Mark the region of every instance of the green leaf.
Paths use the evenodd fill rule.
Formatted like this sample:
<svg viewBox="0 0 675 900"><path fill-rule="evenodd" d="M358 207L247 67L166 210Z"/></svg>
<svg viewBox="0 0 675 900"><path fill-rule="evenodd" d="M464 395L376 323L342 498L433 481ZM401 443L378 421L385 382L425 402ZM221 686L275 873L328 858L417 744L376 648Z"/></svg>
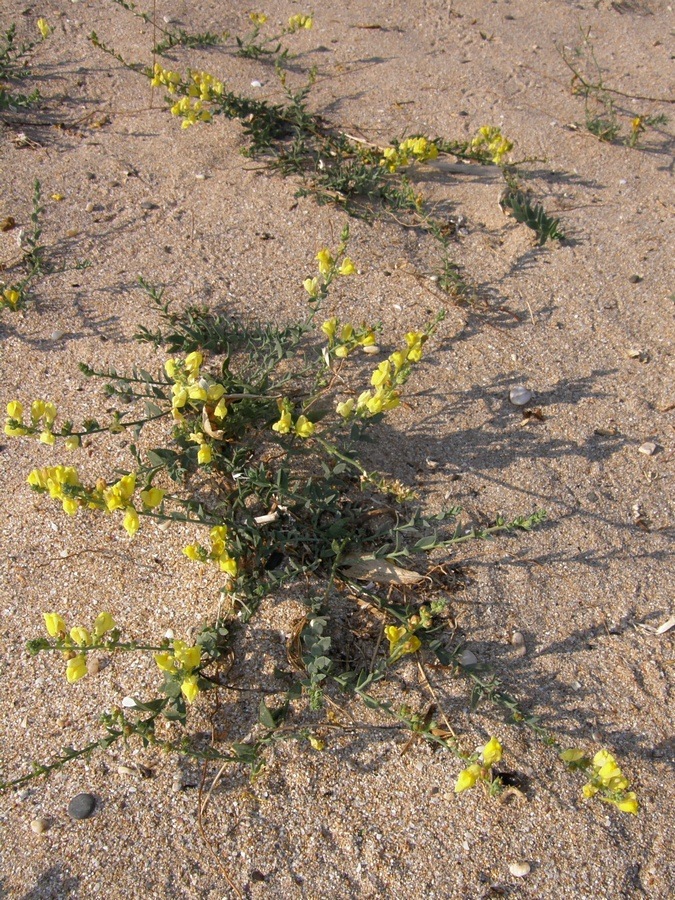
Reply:
<svg viewBox="0 0 675 900"><path fill-rule="evenodd" d="M274 714L267 706L263 700L261 700L259 708L259 721L264 727L270 730L275 730L277 727L277 723Z"/></svg>

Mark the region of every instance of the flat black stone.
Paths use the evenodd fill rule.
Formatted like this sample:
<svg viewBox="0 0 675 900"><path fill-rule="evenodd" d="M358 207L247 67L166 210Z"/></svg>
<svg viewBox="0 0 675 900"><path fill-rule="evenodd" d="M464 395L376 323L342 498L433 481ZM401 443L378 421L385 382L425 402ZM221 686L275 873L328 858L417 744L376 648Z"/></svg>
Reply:
<svg viewBox="0 0 675 900"><path fill-rule="evenodd" d="M95 809L96 805L96 799L93 795L86 793L80 793L71 800L68 806L68 813L73 819L82 820L91 816Z"/></svg>

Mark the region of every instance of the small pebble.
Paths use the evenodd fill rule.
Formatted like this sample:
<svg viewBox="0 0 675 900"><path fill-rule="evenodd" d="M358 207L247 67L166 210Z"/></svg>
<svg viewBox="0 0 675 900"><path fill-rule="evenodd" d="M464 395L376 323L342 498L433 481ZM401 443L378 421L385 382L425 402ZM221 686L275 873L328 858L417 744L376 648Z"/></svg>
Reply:
<svg viewBox="0 0 675 900"><path fill-rule="evenodd" d="M181 778L177 777L172 783L172 790L175 792L180 792L183 788L183 784Z"/></svg>
<svg viewBox="0 0 675 900"><path fill-rule="evenodd" d="M518 385L510 390L509 397L511 403L517 406L524 406L532 399L533 393L522 385Z"/></svg>
<svg viewBox="0 0 675 900"><path fill-rule="evenodd" d="M92 794L84 793L80 793L71 800L68 806L68 813L73 819L82 820L91 816L95 809L96 805L96 799Z"/></svg>
<svg viewBox="0 0 675 900"><path fill-rule="evenodd" d="M76 237L80 234L80 230L77 228L71 228L66 231L66 235L68 238L72 238Z"/></svg>
<svg viewBox="0 0 675 900"><path fill-rule="evenodd" d="M639 283L643 280L642 277L636 274L634 274L629 277L629 282L633 284L635 284Z"/></svg>
<svg viewBox="0 0 675 900"><path fill-rule="evenodd" d="M38 818L31 821L30 826L32 831L36 834L42 834L48 830L49 824L47 820L43 818Z"/></svg>
<svg viewBox="0 0 675 900"><path fill-rule="evenodd" d="M135 700L129 696L125 696L121 702L123 707L128 708L135 708L136 704Z"/></svg>
<svg viewBox="0 0 675 900"><path fill-rule="evenodd" d="M173 640L175 635L173 629L167 629L167 630L164 635L165 638L169 640Z"/></svg>
<svg viewBox="0 0 675 900"><path fill-rule="evenodd" d="M367 354L372 354L372 355L380 353L380 348L377 344L373 344L369 345L363 347L363 352Z"/></svg>
<svg viewBox="0 0 675 900"><path fill-rule="evenodd" d="M93 676L98 674L100 670L100 661L96 658L90 656L87 661L87 670L88 674Z"/></svg>
<svg viewBox="0 0 675 900"><path fill-rule="evenodd" d="M524 637L522 633L517 631L512 634L511 639L511 643L516 650L516 656L524 656L526 653L526 649Z"/></svg>
<svg viewBox="0 0 675 900"><path fill-rule="evenodd" d="M86 212L90 212L94 211L95 207L94 203L90 201L86 204L85 208Z"/></svg>
<svg viewBox="0 0 675 900"><path fill-rule="evenodd" d="M531 871L531 867L529 863L523 861L521 862L516 862L509 864L509 870L511 874L515 877L522 878L528 875Z"/></svg>
<svg viewBox="0 0 675 900"><path fill-rule="evenodd" d="M650 456L656 452L657 446L654 442L644 442L639 448L638 452Z"/></svg>
<svg viewBox="0 0 675 900"><path fill-rule="evenodd" d="M433 470L434 469L438 468L438 464L439 465L437 461L430 458L426 458L426 464L428 468Z"/></svg>
<svg viewBox="0 0 675 900"><path fill-rule="evenodd" d="M29 797L31 792L27 789L24 789L19 792L17 796L20 801L24 801Z"/></svg>
<svg viewBox="0 0 675 900"><path fill-rule="evenodd" d="M262 83L258 80L253 80L251 83L251 87L257 88L261 88L262 87Z"/></svg>
<svg viewBox="0 0 675 900"><path fill-rule="evenodd" d="M462 666L470 666L475 665L478 661L477 657L471 650L465 649L459 657L459 661Z"/></svg>
<svg viewBox="0 0 675 900"><path fill-rule="evenodd" d="M62 339L64 335L64 331L56 330L51 333L50 338L50 339L54 341L58 341Z"/></svg>
<svg viewBox="0 0 675 900"><path fill-rule="evenodd" d="M198 173L195 175L195 179L198 180L202 181L206 180L206 175L202 173Z"/></svg>
<svg viewBox="0 0 675 900"><path fill-rule="evenodd" d="M140 203L140 208L144 210L154 210L160 208L157 204L151 201L144 201Z"/></svg>

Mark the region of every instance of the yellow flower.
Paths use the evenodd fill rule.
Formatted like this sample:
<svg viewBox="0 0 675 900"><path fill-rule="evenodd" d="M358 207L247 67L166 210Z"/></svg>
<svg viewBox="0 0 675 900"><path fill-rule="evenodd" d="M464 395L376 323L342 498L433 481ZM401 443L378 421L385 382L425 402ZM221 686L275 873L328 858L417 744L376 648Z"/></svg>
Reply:
<svg viewBox="0 0 675 900"><path fill-rule="evenodd" d="M108 511L113 511L127 507L132 496L135 490L135 472L123 477L119 481L103 492L103 497Z"/></svg>
<svg viewBox="0 0 675 900"><path fill-rule="evenodd" d="M353 414L355 403L354 398L350 398L343 402L339 402L336 407L336 411L341 417L345 419L349 419Z"/></svg>
<svg viewBox="0 0 675 900"><path fill-rule="evenodd" d="M185 368L193 378L197 378L199 375L199 371L204 359L203 354L199 351L193 351L186 356L184 363Z"/></svg>
<svg viewBox="0 0 675 900"><path fill-rule="evenodd" d="M284 411L278 421L272 425L272 430L273 430L280 434L287 434L290 432L292 424L292 414L288 411Z"/></svg>
<svg viewBox="0 0 675 900"><path fill-rule="evenodd" d="M237 571L237 561L226 552L224 552L218 556L218 563L221 571L225 572L233 578L236 577Z"/></svg>
<svg viewBox="0 0 675 900"><path fill-rule="evenodd" d="M38 18L36 25L43 39L45 39L48 37L52 30L48 23L46 19L42 18Z"/></svg>
<svg viewBox="0 0 675 900"><path fill-rule="evenodd" d="M64 199L64 195L60 193L55 193L51 195L51 199L54 201L58 202L63 200Z"/></svg>
<svg viewBox="0 0 675 900"><path fill-rule="evenodd" d="M306 416L302 415L297 420L295 427L295 434L304 439L305 439L311 436L315 430L315 426L312 422L308 420Z"/></svg>
<svg viewBox="0 0 675 900"><path fill-rule="evenodd" d="M297 14L290 17L288 21L288 29L293 32L302 28L307 29L311 29L313 24L313 20L311 16Z"/></svg>
<svg viewBox="0 0 675 900"><path fill-rule="evenodd" d="M85 654L79 654L67 661L66 673L66 677L69 683L74 683L83 677L87 674L86 659Z"/></svg>
<svg viewBox="0 0 675 900"><path fill-rule="evenodd" d="M325 742L314 735L308 735L308 740L313 749L318 751L322 751L325 747Z"/></svg>
<svg viewBox="0 0 675 900"><path fill-rule="evenodd" d="M191 675L182 681L181 686L181 691L188 703L192 703L195 699L199 692L198 679L197 675Z"/></svg>
<svg viewBox="0 0 675 900"><path fill-rule="evenodd" d="M3 290L2 298L11 308L16 310L21 299L21 295L19 291L13 289L7 288Z"/></svg>
<svg viewBox="0 0 675 900"><path fill-rule="evenodd" d="M560 758L566 763L578 763L587 758L586 757L584 751L577 748L570 748L563 751L559 754Z"/></svg>
<svg viewBox="0 0 675 900"><path fill-rule="evenodd" d="M190 647L183 641L174 639L173 644L174 656L181 664L184 669L191 670L200 664L201 657L201 648L197 646Z"/></svg>
<svg viewBox="0 0 675 900"><path fill-rule="evenodd" d="M162 670L172 674L176 672L178 668L176 661L171 653L165 652L154 654L154 659L158 667Z"/></svg>
<svg viewBox="0 0 675 900"><path fill-rule="evenodd" d="M79 508L79 504L76 498L72 498L64 497L62 501L62 505L63 509L66 514L71 516L76 514Z"/></svg>
<svg viewBox="0 0 675 900"><path fill-rule="evenodd" d="M127 507L123 521L123 526L131 538L133 537L138 530L140 525L138 514L133 506Z"/></svg>
<svg viewBox="0 0 675 900"><path fill-rule="evenodd" d="M318 297L320 292L320 283L318 278L314 277L312 278L308 278L304 280L303 285L305 289L313 300Z"/></svg>
<svg viewBox="0 0 675 900"><path fill-rule="evenodd" d="M23 408L22 404L18 401L12 401L7 404L6 411L8 416L14 420L21 421L23 417Z"/></svg>
<svg viewBox="0 0 675 900"><path fill-rule="evenodd" d="M34 400L31 405L31 418L34 423L41 419L44 414L45 409L45 405L44 401L40 400Z"/></svg>
<svg viewBox="0 0 675 900"><path fill-rule="evenodd" d="M198 454L198 463L201 465L205 465L211 463L212 459L212 450L210 445L206 444L202 444L199 449Z"/></svg>
<svg viewBox="0 0 675 900"><path fill-rule="evenodd" d="M48 431L44 431L40 434L39 441L47 445L54 445L55 441L55 438L52 432Z"/></svg>
<svg viewBox="0 0 675 900"><path fill-rule="evenodd" d="M390 372L390 364L389 360L386 360L380 363L371 376L371 384L376 387L384 384L389 380Z"/></svg>
<svg viewBox="0 0 675 900"><path fill-rule="evenodd" d="M110 613L106 612L102 612L97 617L94 623L94 634L98 639L115 627L115 623Z"/></svg>
<svg viewBox="0 0 675 900"><path fill-rule="evenodd" d="M67 437L65 441L65 446L67 450L74 450L79 448L81 444L81 440L79 435L72 435Z"/></svg>
<svg viewBox="0 0 675 900"><path fill-rule="evenodd" d="M48 613L44 615L45 626L48 633L51 637L65 636L66 632L66 626L62 617L56 613Z"/></svg>
<svg viewBox="0 0 675 900"><path fill-rule="evenodd" d="M205 551L197 545L187 545L183 550L183 554L193 561L204 561L205 555Z"/></svg>
<svg viewBox="0 0 675 900"><path fill-rule="evenodd" d="M158 488L151 488L141 492L141 499L145 508L150 509L156 508L162 501L166 491Z"/></svg>
<svg viewBox="0 0 675 900"><path fill-rule="evenodd" d="M498 740L493 737L482 749L480 754L485 767L490 767L501 760L502 756L502 747Z"/></svg>
<svg viewBox="0 0 675 900"><path fill-rule="evenodd" d="M591 784L592 783L588 783L583 786L582 790L583 796L587 799L592 797L598 793L598 788Z"/></svg>
<svg viewBox="0 0 675 900"><path fill-rule="evenodd" d="M90 632L86 628L79 626L71 628L70 634L70 638L76 645L84 647L92 645L92 640Z"/></svg>
<svg viewBox="0 0 675 900"><path fill-rule="evenodd" d="M356 271L353 261L349 257L345 257L343 261L338 270L338 274L345 276L354 274Z"/></svg>
<svg viewBox="0 0 675 900"><path fill-rule="evenodd" d="M636 815L639 810L639 804L635 792L627 792L622 799L613 801L616 806L623 812Z"/></svg>
<svg viewBox="0 0 675 900"><path fill-rule="evenodd" d="M332 344L334 340L338 323L338 319L334 317L322 323L321 329L328 338L330 344Z"/></svg>
<svg viewBox="0 0 675 900"><path fill-rule="evenodd" d="M268 18L266 14L262 13L252 12L249 15L250 20L256 25L259 26L265 24Z"/></svg>
<svg viewBox="0 0 675 900"><path fill-rule="evenodd" d="M392 625L385 628L385 634L389 641L390 645L390 656L394 656L398 657L416 652L421 646L421 642L417 636L410 633L405 626L396 626ZM409 635L408 639L402 644L398 643L407 635Z"/></svg>
<svg viewBox="0 0 675 900"><path fill-rule="evenodd" d="M319 264L319 270L322 275L328 275L335 263L333 258L328 248L323 248L315 257Z"/></svg>
<svg viewBox="0 0 675 900"><path fill-rule="evenodd" d="M477 781L482 775L482 771L480 765L474 764L460 772L455 785L454 792L458 793L471 788L475 785Z"/></svg>

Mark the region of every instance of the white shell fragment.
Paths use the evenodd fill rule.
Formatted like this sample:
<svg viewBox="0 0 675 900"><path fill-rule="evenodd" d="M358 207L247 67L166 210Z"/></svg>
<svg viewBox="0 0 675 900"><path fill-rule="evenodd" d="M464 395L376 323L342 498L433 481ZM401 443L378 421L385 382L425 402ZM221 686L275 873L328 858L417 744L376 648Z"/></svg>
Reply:
<svg viewBox="0 0 675 900"><path fill-rule="evenodd" d="M510 390L509 397L511 403L517 406L524 406L533 398L533 392L521 385L519 385L514 387Z"/></svg>
<svg viewBox="0 0 675 900"><path fill-rule="evenodd" d="M121 700L121 705L126 708L132 708L136 707L136 703L134 699L130 696L126 696Z"/></svg>
<svg viewBox="0 0 675 900"><path fill-rule="evenodd" d="M655 633L660 635L665 633L675 626L675 615L672 616L657 628Z"/></svg>
<svg viewBox="0 0 675 900"><path fill-rule="evenodd" d="M638 452L649 456L653 455L656 451L657 447L654 442L645 442L639 447Z"/></svg>
<svg viewBox="0 0 675 900"><path fill-rule="evenodd" d="M261 88L262 87L262 83L258 80L255 80L251 81L251 87L257 88Z"/></svg>
<svg viewBox="0 0 675 900"><path fill-rule="evenodd" d="M509 872L515 877L522 878L528 875L531 870L530 864L524 861L520 861L509 864Z"/></svg>

